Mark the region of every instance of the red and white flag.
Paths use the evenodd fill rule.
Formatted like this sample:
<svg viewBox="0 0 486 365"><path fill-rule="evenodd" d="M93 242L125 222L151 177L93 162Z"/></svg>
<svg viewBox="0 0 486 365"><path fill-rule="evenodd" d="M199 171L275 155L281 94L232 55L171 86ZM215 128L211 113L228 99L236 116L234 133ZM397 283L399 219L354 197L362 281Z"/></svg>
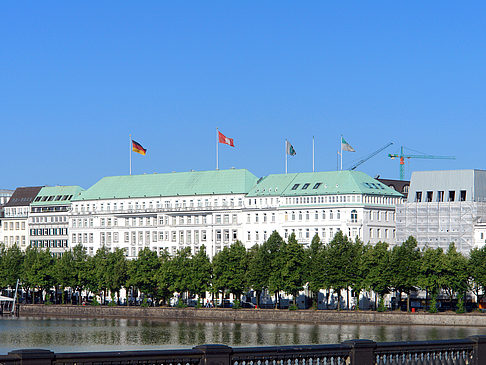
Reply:
<svg viewBox="0 0 486 365"><path fill-rule="evenodd" d="M225 136L220 132L218 131L219 144L220 143L226 144L232 147L234 147L234 143L233 138L229 138Z"/></svg>

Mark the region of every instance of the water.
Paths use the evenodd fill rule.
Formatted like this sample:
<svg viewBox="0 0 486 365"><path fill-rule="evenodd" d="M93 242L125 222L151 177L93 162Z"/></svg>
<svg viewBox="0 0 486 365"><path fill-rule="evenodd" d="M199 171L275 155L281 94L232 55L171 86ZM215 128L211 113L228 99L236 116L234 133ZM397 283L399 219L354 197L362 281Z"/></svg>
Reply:
<svg viewBox="0 0 486 365"><path fill-rule="evenodd" d="M270 346L277 345L338 343L352 339L370 339L378 342L389 341L404 341L464 338L468 336L486 334L486 328L482 327L399 326L346 325L304 324L282 323L275 324L261 323L170 321L122 319L85 319L33 318L23 317L18 319L10 318L0 319L0 354L5 354L13 349L28 348L38 348L49 349L56 352L143 350L152 349L189 348L200 344L219 343L240 347L247 346Z"/></svg>

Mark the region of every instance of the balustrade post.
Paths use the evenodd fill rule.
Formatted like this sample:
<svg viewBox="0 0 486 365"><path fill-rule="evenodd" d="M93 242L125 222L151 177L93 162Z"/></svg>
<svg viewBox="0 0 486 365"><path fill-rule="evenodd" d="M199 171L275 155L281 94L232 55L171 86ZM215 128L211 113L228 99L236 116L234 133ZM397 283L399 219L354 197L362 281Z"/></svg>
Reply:
<svg viewBox="0 0 486 365"><path fill-rule="evenodd" d="M203 357L201 361L200 365L231 365L231 355L233 351L231 347L224 345L200 345L193 348L199 350L203 352Z"/></svg>
<svg viewBox="0 0 486 365"><path fill-rule="evenodd" d="M350 346L350 350L349 357L350 360L349 365L375 365L375 350L377 346L376 342L370 340L366 340L351 340L343 342L343 344Z"/></svg>
<svg viewBox="0 0 486 365"><path fill-rule="evenodd" d="M19 360L19 365L51 365L55 357L55 353L49 350L39 349L22 349L20 350L15 350L8 353L8 355Z"/></svg>
<svg viewBox="0 0 486 365"><path fill-rule="evenodd" d="M474 352L473 364L476 365L481 365L486 364L486 336L471 336L469 337L473 342L474 340L474 349L473 354Z"/></svg>

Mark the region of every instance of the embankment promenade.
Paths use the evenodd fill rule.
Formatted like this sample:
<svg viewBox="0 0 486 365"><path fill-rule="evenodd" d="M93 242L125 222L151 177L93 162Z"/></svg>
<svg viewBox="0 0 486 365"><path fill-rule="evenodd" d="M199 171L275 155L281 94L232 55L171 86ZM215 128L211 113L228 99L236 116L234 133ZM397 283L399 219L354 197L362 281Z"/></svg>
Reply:
<svg viewBox="0 0 486 365"><path fill-rule="evenodd" d="M125 318L163 320L225 321L246 322L265 322L270 323L287 322L317 324L357 324L380 325L418 325L478 327L482 326L486 327L486 314L475 313L465 314L458 314L451 312L440 313L436 314L424 313L387 312L351 311L305 310L290 311L286 310L256 309L225 309L213 308L209 309L154 307L145 308L139 307L82 306L61 305L20 305L20 317L59 317L82 318Z"/></svg>

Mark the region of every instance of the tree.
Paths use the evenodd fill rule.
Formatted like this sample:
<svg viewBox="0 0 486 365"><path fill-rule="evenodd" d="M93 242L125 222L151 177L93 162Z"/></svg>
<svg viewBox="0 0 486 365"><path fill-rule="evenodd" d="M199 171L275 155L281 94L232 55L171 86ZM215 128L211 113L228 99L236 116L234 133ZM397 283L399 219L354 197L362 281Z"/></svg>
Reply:
<svg viewBox="0 0 486 365"><path fill-rule="evenodd" d="M159 256L160 265L157 274L156 272L157 287L158 291L158 295L163 303L167 303L167 300L171 294L170 288L171 282L168 274L169 272L169 267L171 263L171 258L167 250L165 248Z"/></svg>
<svg viewBox="0 0 486 365"><path fill-rule="evenodd" d="M42 292L48 290L53 286L55 281L53 276L54 272L53 268L54 266L54 260L49 250L38 250L29 247L26 251L24 262L24 281L28 288L37 289L41 289L41 296L40 301L43 301ZM35 303L35 298L32 299Z"/></svg>
<svg viewBox="0 0 486 365"><path fill-rule="evenodd" d="M297 241L294 234L291 234L286 245L284 245L283 253L283 264L281 268L282 281L283 285L282 289L287 293L292 294L295 305L298 292L303 289L305 270L307 262L304 249Z"/></svg>
<svg viewBox="0 0 486 365"><path fill-rule="evenodd" d="M74 258L73 254L71 250L65 252L61 257L57 259L55 264L54 271L54 277L56 286L60 286L62 291L62 303L65 304L66 303L65 292L65 288L68 287L74 288L76 284L76 273L73 269L74 265Z"/></svg>
<svg viewBox="0 0 486 365"><path fill-rule="evenodd" d="M0 286L6 288L6 287L15 288L18 280L23 276L23 266L24 256L17 244L7 248L2 244L0 248Z"/></svg>
<svg viewBox="0 0 486 365"><path fill-rule="evenodd" d="M247 271L248 261L246 249L240 241L235 241L230 247L226 247L220 252L213 257L213 286L219 291L232 293L237 300L240 300L242 294L247 287L246 275Z"/></svg>
<svg viewBox="0 0 486 365"><path fill-rule="evenodd" d="M190 266L190 257L191 251L189 247L177 251L176 255L174 256L163 265L159 276L159 283L168 283L168 290L171 292L176 292L180 293L180 294L189 290L189 278L187 271Z"/></svg>
<svg viewBox="0 0 486 365"><path fill-rule="evenodd" d="M426 248L422 253L418 281L419 287L426 290L426 300L427 302L428 292L432 293L434 300L433 306L435 306L435 299L444 282L443 276L445 268L444 267L444 254L442 248L438 248L434 249L430 248Z"/></svg>
<svg viewBox="0 0 486 365"><path fill-rule="evenodd" d="M270 236L267 241L264 242L262 247L264 260L267 264L268 278L268 290L274 293L275 297L275 306L278 307L278 293L283 290L284 284L282 278L282 271L284 256L283 251L284 253L285 242L276 230Z"/></svg>
<svg viewBox="0 0 486 365"><path fill-rule="evenodd" d="M317 233L312 240L309 248L306 252L307 256L307 266L306 279L309 284L309 289L312 294L312 299L314 306L317 303L319 290L324 288L326 285L326 266L327 250L325 245L321 241Z"/></svg>
<svg viewBox="0 0 486 365"><path fill-rule="evenodd" d="M365 277L362 272L363 264L362 265L364 252L365 248L363 243L357 236L355 242L351 241L352 248L351 255L350 264L349 268L350 286L352 289L356 298L356 310L359 310L359 299L361 291L366 288ZM347 291L348 297L348 304L349 302L349 290Z"/></svg>
<svg viewBox="0 0 486 365"><path fill-rule="evenodd" d="M144 294L155 298L157 293L158 281L157 274L160 268L161 262L158 258L157 253L147 248L145 248L139 251L137 259L131 261L128 267L128 273L127 286L133 286L139 289Z"/></svg>
<svg viewBox="0 0 486 365"><path fill-rule="evenodd" d="M451 243L444 257L444 269L442 287L448 295L452 305L452 300L455 293L460 293L464 297L468 288L469 274L467 260L462 254L457 251L454 243Z"/></svg>
<svg viewBox="0 0 486 365"><path fill-rule="evenodd" d="M469 255L468 265L468 269L472 280L472 290L475 292L477 300L479 301L479 292L482 291L484 292L486 287L486 245L480 248L476 248L472 249Z"/></svg>
<svg viewBox="0 0 486 365"><path fill-rule="evenodd" d="M207 291L209 291L211 283L212 271L212 266L208 256L207 256L205 247L206 246L202 245L197 253L190 258L190 263L188 274L190 276L189 280L188 287L189 292L196 294L200 297L203 297Z"/></svg>
<svg viewBox="0 0 486 365"><path fill-rule="evenodd" d="M262 290L268 288L268 281L269 275L268 264L265 258L265 254L263 246L256 244L248 251L248 260L247 283L248 287L252 288L255 292L256 296L256 303L257 307L260 307L260 298Z"/></svg>
<svg viewBox="0 0 486 365"><path fill-rule="evenodd" d="M72 289L78 292L78 297L77 304L81 304L81 292L88 287L88 281L90 276L88 262L88 256L85 247L81 244L75 245L72 250L73 260L73 265L74 283Z"/></svg>
<svg viewBox="0 0 486 365"><path fill-rule="evenodd" d="M112 304L115 300L115 292L119 299L119 292L126 283L128 276L127 272L128 266L124 249L116 248L113 252L109 252L107 258L107 262L105 275L104 275L107 288L110 291Z"/></svg>
<svg viewBox="0 0 486 365"><path fill-rule="evenodd" d="M419 250L417 247L417 242L414 237L410 236L407 240L400 245L394 246L391 253L390 272L390 284L395 290L399 292L400 297L399 301L400 301L402 292L407 293L407 311L410 311L410 294L415 289L418 284L419 271L420 267L420 259L421 255Z"/></svg>
<svg viewBox="0 0 486 365"><path fill-rule="evenodd" d="M108 248L104 245L97 250L91 265L91 276L95 281L91 281L92 287L92 292L99 294L102 298L101 303L104 304L107 292L108 286L108 265L109 267L108 257L110 252Z"/></svg>
<svg viewBox="0 0 486 365"><path fill-rule="evenodd" d="M346 290L353 284L353 275L352 271L356 269L356 253L352 243L348 239L347 237L343 235L342 231L338 231L329 244L327 250L327 281L329 286L338 293L338 310L340 310L341 294L341 290L346 289Z"/></svg>
<svg viewBox="0 0 486 365"><path fill-rule="evenodd" d="M390 273L390 252L388 249L388 244L380 241L374 247L367 247L363 259L364 272L366 273L366 277L364 279L367 287L379 295L381 302L385 294L389 292L390 280L391 280ZM375 305L376 307L376 300Z"/></svg>

